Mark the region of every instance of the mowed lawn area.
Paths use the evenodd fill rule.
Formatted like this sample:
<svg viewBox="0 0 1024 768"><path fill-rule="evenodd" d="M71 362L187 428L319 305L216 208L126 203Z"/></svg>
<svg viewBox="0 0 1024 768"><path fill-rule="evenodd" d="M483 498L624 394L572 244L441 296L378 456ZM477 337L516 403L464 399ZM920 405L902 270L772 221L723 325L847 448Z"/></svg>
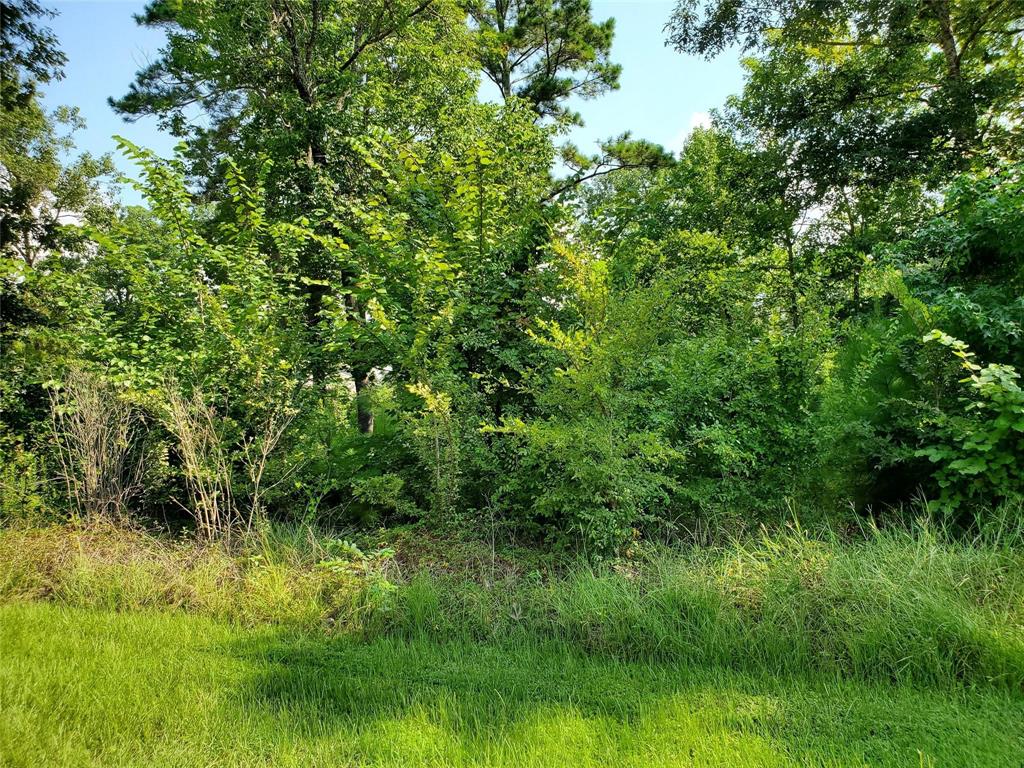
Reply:
<svg viewBox="0 0 1024 768"><path fill-rule="evenodd" d="M627 663L554 644L522 645L386 638L369 641L294 633L268 627L254 630L175 612L107 612L42 603L16 603L0 606L0 765L8 766L379 766L952 766L1024 766L1024 697L994 687L929 687L835 679L818 674L778 676L660 664Z"/></svg>

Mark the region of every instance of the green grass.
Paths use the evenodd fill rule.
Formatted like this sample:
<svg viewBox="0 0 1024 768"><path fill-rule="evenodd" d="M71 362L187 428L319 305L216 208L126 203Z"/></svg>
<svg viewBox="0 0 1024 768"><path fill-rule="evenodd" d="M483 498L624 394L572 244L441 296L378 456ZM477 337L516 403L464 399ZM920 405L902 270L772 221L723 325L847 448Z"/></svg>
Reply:
<svg viewBox="0 0 1024 768"><path fill-rule="evenodd" d="M934 687L844 679L819 673L776 675L623 660L584 654L566 643L523 643L385 638L369 640L315 636L272 627L250 628L181 613L142 611L124 613L37 603L0 605L0 764L7 766L320 766L377 765L400 766L788 766L1020 766L1024 761L1024 702L1018 693L987 685Z"/></svg>
<svg viewBox="0 0 1024 768"><path fill-rule="evenodd" d="M115 529L83 530L56 527L40 530L0 530L0 602L40 599L101 611L172 610L252 627L270 624L317 635L469 642L562 643L584 653L629 661L652 661L695 668L718 667L753 673L799 674L809 671L854 679L936 685L991 685L1024 694L1024 547L1000 541L965 543L928 530L871 532L858 538L814 538L793 531L727 546L661 551L596 569L581 563L517 570L517 561L495 566L481 559L410 561L406 549L423 547L419 541L401 543L396 558L340 558L326 542L297 529L280 529L237 550Z"/></svg>

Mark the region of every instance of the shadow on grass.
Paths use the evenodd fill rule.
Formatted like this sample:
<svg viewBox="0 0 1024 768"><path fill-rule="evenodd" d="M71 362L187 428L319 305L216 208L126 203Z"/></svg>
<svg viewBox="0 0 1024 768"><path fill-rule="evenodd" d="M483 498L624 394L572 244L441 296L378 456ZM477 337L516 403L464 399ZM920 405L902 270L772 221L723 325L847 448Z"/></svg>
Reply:
<svg viewBox="0 0 1024 768"><path fill-rule="evenodd" d="M220 650L243 662L250 675L226 702L244 721L271 721L271 729L283 742L302 742L311 765L319 754L332 755L338 764L449 765L950 765L1019 766L1024 763L1024 702L998 690L925 689L813 677L792 678L626 662L585 656L559 645L483 644L384 639L370 642L276 635L237 641Z"/></svg>

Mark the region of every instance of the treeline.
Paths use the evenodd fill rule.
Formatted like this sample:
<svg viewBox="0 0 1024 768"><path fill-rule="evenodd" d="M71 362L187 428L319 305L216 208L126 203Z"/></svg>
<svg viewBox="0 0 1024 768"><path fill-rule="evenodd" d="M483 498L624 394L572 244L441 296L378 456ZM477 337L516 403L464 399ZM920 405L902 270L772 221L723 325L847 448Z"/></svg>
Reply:
<svg viewBox="0 0 1024 768"><path fill-rule="evenodd" d="M286 0L152 2L138 21L167 31L165 49L112 107L128 119L155 115L183 144L173 160L120 141L138 169L145 208L115 204L100 190L110 158L66 159L76 112L45 113L38 90L61 75L65 62L40 5L3 2L2 255L0 510L8 521L71 515L126 521L192 521L199 536L226 539L272 518L339 526L408 522L610 554L645 536L710 538L790 517L839 524L923 500L929 513L970 530L1024 494L1024 399L1016 373L1024 362L1023 12L1015 3L771 2L680 0L665 31L678 50L707 56L741 48L747 83L675 156L627 134L604 142L593 157L563 141L578 117L567 104L618 87L619 67L609 60L614 23L593 20L588 0ZM478 97L483 78L500 94L493 104Z"/></svg>

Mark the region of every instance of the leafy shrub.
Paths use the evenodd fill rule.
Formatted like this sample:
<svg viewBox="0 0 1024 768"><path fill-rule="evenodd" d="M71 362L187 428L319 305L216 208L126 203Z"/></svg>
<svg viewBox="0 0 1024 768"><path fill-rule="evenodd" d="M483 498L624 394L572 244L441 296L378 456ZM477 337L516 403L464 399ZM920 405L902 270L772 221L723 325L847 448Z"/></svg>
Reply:
<svg viewBox="0 0 1024 768"><path fill-rule="evenodd" d="M47 480L45 466L38 456L18 444L8 449L0 451L0 524L35 525L48 522L54 515L46 495Z"/></svg>
<svg viewBox="0 0 1024 768"><path fill-rule="evenodd" d="M941 490L939 501L947 510L956 511L969 505L978 508L1024 496L1024 393L1017 382L1020 374L1011 366L997 364L979 365L965 343L935 329L923 338L925 342L936 341L952 351L968 375L962 382L967 383L976 394L973 399L965 398L966 403L963 414L941 414L936 425L941 441L918 450L920 454L938 465L937 480Z"/></svg>
<svg viewBox="0 0 1024 768"><path fill-rule="evenodd" d="M542 531L556 531L557 541L576 544L596 558L614 552L632 540L638 533L637 528L662 518L674 483L665 468L678 454L654 433L629 433L619 424L596 418L587 420L581 418L569 423L539 420L528 423L518 420L507 420L501 431L517 445L515 464L503 487L513 503L528 505L533 523Z"/></svg>

